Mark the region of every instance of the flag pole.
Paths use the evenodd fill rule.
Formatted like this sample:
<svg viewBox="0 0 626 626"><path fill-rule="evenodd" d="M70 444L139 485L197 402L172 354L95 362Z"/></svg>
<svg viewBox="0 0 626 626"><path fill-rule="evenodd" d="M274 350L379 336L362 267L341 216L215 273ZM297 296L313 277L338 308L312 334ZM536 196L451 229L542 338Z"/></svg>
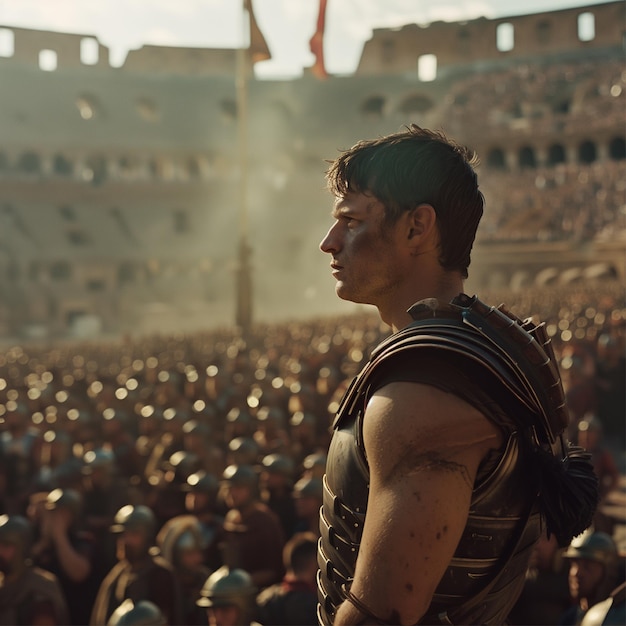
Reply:
<svg viewBox="0 0 626 626"><path fill-rule="evenodd" d="M252 250L248 240L248 93L248 76L250 69L250 57L246 43L246 36L249 32L249 15L244 2L243 15L243 41L236 53L236 89L238 144L239 182L239 194L238 203L239 207L238 258L236 277L236 310L235 319L236 325L245 333L249 332L252 322L252 270L250 262Z"/></svg>

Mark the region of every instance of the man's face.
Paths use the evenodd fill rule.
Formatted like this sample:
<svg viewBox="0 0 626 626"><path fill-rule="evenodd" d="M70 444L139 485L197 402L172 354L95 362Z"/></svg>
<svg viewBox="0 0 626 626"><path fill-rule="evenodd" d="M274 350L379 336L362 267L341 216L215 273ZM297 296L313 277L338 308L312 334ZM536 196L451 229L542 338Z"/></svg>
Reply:
<svg viewBox="0 0 626 626"><path fill-rule="evenodd" d="M129 562L133 563L139 561L146 553L146 541L144 532L132 529L127 529L122 534L119 540L123 551L123 555Z"/></svg>
<svg viewBox="0 0 626 626"><path fill-rule="evenodd" d="M247 504L251 501L251 489L247 485L239 484L230 484L227 489L226 494L226 504L231 508L239 508Z"/></svg>
<svg viewBox="0 0 626 626"><path fill-rule="evenodd" d="M4 542L0 542L0 572L6 575L12 573L17 552L17 546L13 544Z"/></svg>
<svg viewBox="0 0 626 626"><path fill-rule="evenodd" d="M406 277L406 269L399 254L400 230L397 224L390 226L384 224L384 205L371 195L350 192L345 197L337 201L333 210L334 223L320 245L320 249L332 256L331 266L333 275L336 280L336 293L340 298L355 302L375 305L393 295L394 291Z"/></svg>
<svg viewBox="0 0 626 626"><path fill-rule="evenodd" d="M230 606L212 607L208 608L207 611L209 626L242 626L240 612L237 606L231 605Z"/></svg>
<svg viewBox="0 0 626 626"><path fill-rule="evenodd" d="M594 595L604 576L604 564L586 559L573 559L570 565L569 574L569 586L572 597L577 598L593 598Z"/></svg>
<svg viewBox="0 0 626 626"><path fill-rule="evenodd" d="M194 572L199 571L202 566L203 566L204 558L202 551L198 549L189 549L181 551L178 557L178 564L181 569L188 572Z"/></svg>
<svg viewBox="0 0 626 626"><path fill-rule="evenodd" d="M318 516L321 503L319 499L311 496L302 496L294 498L294 502L296 510L296 513L299 518L306 519L314 518Z"/></svg>

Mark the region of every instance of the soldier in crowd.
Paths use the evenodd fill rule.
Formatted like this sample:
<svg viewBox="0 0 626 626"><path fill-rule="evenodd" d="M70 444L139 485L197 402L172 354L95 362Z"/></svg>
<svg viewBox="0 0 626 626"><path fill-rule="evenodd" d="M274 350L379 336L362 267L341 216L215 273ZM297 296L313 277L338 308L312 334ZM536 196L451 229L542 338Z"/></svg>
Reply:
<svg viewBox="0 0 626 626"><path fill-rule="evenodd" d="M181 515L168 520L162 527L157 536L157 545L163 558L172 566L180 585L181 597L182 624L189 625L206 624L205 615L199 609L196 603L200 596L200 591L211 572L204 564L204 553L205 545L202 528L198 519L192 515Z"/></svg>
<svg viewBox="0 0 626 626"><path fill-rule="evenodd" d="M294 484L293 495L298 520L295 528L299 532L309 531L319 537L319 514L323 499L323 484L322 479L312 476L304 476Z"/></svg>
<svg viewBox="0 0 626 626"><path fill-rule="evenodd" d="M569 563L563 558L564 549L560 548L554 535L549 535L544 531L535 545L532 554L521 595L507 618L508 624L523 626L557 624L563 613L570 607L572 602L569 591L568 578Z"/></svg>
<svg viewBox="0 0 626 626"><path fill-rule="evenodd" d="M225 450L217 444L219 444L211 428L208 424L197 419L192 419L185 423L183 427L183 439L184 449L198 457L201 469L212 474L219 475L223 470L225 466Z"/></svg>
<svg viewBox="0 0 626 626"><path fill-rule="evenodd" d="M30 553L33 537L33 526L25 517L1 515L0 523L0 624L7 626L63 626L69 624L69 616L63 592L55 575L33 566L30 561Z"/></svg>
<svg viewBox="0 0 626 626"><path fill-rule="evenodd" d="M580 538L574 540L563 556L569 561L569 585L573 606L563 613L559 621L560 625L568 626L579 625L588 609L592 606L608 598L612 591L624 581L624 561L620 558L617 547L612 537L605 533L589 531Z"/></svg>
<svg viewBox="0 0 626 626"><path fill-rule="evenodd" d="M255 465L260 459L260 450L256 441L252 437L238 436L228 441L228 449L226 458L228 465Z"/></svg>
<svg viewBox="0 0 626 626"><path fill-rule="evenodd" d="M224 561L226 565L245 570L251 577L253 583L258 589L262 589L281 580L284 573L282 561L282 551L285 541L281 525L277 516L259 498L258 473L250 466L241 466L231 465L224 470L223 477L225 499L228 509L224 523Z"/></svg>
<svg viewBox="0 0 626 626"><path fill-rule="evenodd" d="M200 469L200 459L193 453L183 450L176 450L167 460L163 461L161 465L150 478L151 487L148 491L146 498L146 503L155 514L159 527L171 518L185 513L185 493L184 489L188 477Z"/></svg>
<svg viewBox="0 0 626 626"><path fill-rule="evenodd" d="M286 412L279 407L271 406L263 406L257 410L256 419L256 428L252 435L254 439L259 447L260 455L265 456L271 454L284 454L289 452L289 437L286 429L287 425Z"/></svg>
<svg viewBox="0 0 626 626"><path fill-rule="evenodd" d="M199 521L204 543L204 563L212 570L216 570L223 564L220 543L223 538L223 530L224 518L218 513L218 500L219 480L213 475L202 470L189 476L184 487L186 492L185 501L185 507L186 513L192 515Z"/></svg>
<svg viewBox="0 0 626 626"><path fill-rule="evenodd" d="M110 530L115 514L124 504L133 501L128 483L120 476L116 461L116 457L108 447L98 447L93 450L89 450L84 454L82 470L83 476L83 514L85 525L85 529L92 533L95 539L95 547L96 551L93 565L97 576L101 580L116 563L116 540Z"/></svg>
<svg viewBox="0 0 626 626"><path fill-rule="evenodd" d="M295 534L285 545L283 552L284 564L286 573L282 581L263 590L257 597L258 613L258 621L265 626L306 626L315 624L317 620L317 588L316 584L317 564L317 546L318 534L305 532Z"/></svg>
<svg viewBox="0 0 626 626"><path fill-rule="evenodd" d="M294 532L296 523L296 512L292 494L293 488L294 462L287 454L272 453L263 457L261 465L260 481L261 491L261 499L279 518L285 537L289 538Z"/></svg>
<svg viewBox="0 0 626 626"><path fill-rule="evenodd" d="M215 572L207 579L197 602L198 606L206 610L209 626L255 626L258 624L254 620L257 608L256 603L257 590L250 575L246 571L239 568L230 568L224 566Z"/></svg>
<svg viewBox="0 0 626 626"><path fill-rule="evenodd" d="M39 520L39 537L32 550L32 555L34 564L54 574L58 579L68 606L70 623L79 626L88 623L98 586L102 579L95 578L93 565L96 554L95 538L92 533L86 531L82 522L82 495L75 490L58 488L48 493L42 514Z"/></svg>
<svg viewBox="0 0 626 626"><path fill-rule="evenodd" d="M134 601L148 600L157 605L163 613L168 624L177 624L180 619L180 591L171 565L160 556L155 556L150 552L156 533L156 519L152 511L144 505L126 505L119 510L115 517L111 531L117 534L118 562L104 579L96 597L90 622L94 626L102 626L106 624L115 609L127 598Z"/></svg>
<svg viewBox="0 0 626 626"><path fill-rule="evenodd" d="M36 462L34 456L39 434L30 424L28 407L22 401L10 400L5 403L3 431L0 435L0 449L4 488L4 511L8 513L21 513L25 507L31 480L35 473Z"/></svg>

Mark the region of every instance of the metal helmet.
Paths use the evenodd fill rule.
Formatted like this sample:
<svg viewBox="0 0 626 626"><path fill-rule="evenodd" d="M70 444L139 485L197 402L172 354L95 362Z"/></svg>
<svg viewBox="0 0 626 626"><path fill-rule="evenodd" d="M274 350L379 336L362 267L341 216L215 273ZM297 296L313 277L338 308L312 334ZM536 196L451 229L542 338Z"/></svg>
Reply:
<svg viewBox="0 0 626 626"><path fill-rule="evenodd" d="M184 450L178 450L171 455L164 465L168 481L180 485L185 484L189 476L200 469L201 461L197 455Z"/></svg>
<svg viewBox="0 0 626 626"><path fill-rule="evenodd" d="M142 600L134 604L131 599L126 599L121 605L116 608L107 622L107 626L165 626L167 623L165 617L157 605L147 600Z"/></svg>
<svg viewBox="0 0 626 626"><path fill-rule="evenodd" d="M17 546L17 551L14 562L9 565L13 568L19 567L24 561L29 556L34 537L34 532L32 523L25 517L18 515L5 515L0 515L0 543Z"/></svg>
<svg viewBox="0 0 626 626"><path fill-rule="evenodd" d="M64 489L58 488L51 491L47 496L45 506L46 510L66 509L70 511L76 520L81 515L82 511L83 502L81 494L77 491L72 489Z"/></svg>
<svg viewBox="0 0 626 626"><path fill-rule="evenodd" d="M86 473L90 473L98 469L108 472L112 472L114 470L116 460L113 451L108 448L97 448L99 449L87 451L83 457L84 467L83 471Z"/></svg>
<svg viewBox="0 0 626 626"><path fill-rule="evenodd" d="M277 407L264 406L259 408L256 415L257 421L264 423L270 423L279 426L283 426L285 422L286 418L285 412L281 409Z"/></svg>
<svg viewBox="0 0 626 626"><path fill-rule="evenodd" d="M157 544L164 559L165 559L175 567L178 567L180 563L180 555L183 551L190 550L203 550L206 546L201 525L197 517L190 515L181 515L170 519L163 525L157 536Z"/></svg>
<svg viewBox="0 0 626 626"><path fill-rule="evenodd" d="M186 435L194 435L202 437L207 437L211 432L209 426L205 423L193 419L186 422L183 426L183 433Z"/></svg>
<svg viewBox="0 0 626 626"><path fill-rule="evenodd" d="M598 531L598 532L586 532L577 542L576 538L562 556L567 559L582 559L600 563L604 568L604 573L598 588L597 593L604 598L612 589L617 584L619 575L619 554L617 546L611 536L606 533Z"/></svg>
<svg viewBox="0 0 626 626"><path fill-rule="evenodd" d="M585 559L601 563L605 565L613 564L618 558L618 551L615 543L611 536L603 532L593 532L585 535L580 542L573 542L569 547L564 554L564 558L577 559Z"/></svg>
<svg viewBox="0 0 626 626"><path fill-rule="evenodd" d="M248 465L238 465L232 464L225 468L222 477L224 483L235 485L241 485L256 488L258 485L258 474L252 466Z"/></svg>
<svg viewBox="0 0 626 626"><path fill-rule="evenodd" d="M190 475L187 479L186 484L183 488L185 491L193 493L205 493L213 503L217 497L219 489L219 481L216 476L203 470L201 470Z"/></svg>
<svg viewBox="0 0 626 626"><path fill-rule="evenodd" d="M324 453L313 453L304 458L303 466L308 473L317 477L323 477L325 472L327 457Z"/></svg>
<svg viewBox="0 0 626 626"><path fill-rule="evenodd" d="M215 607L236 606L241 611L240 624L249 623L254 610L257 591L250 576L245 570L237 568L233 569L223 566L210 575L204 584L196 604L206 608Z"/></svg>
<svg viewBox="0 0 626 626"><path fill-rule="evenodd" d="M156 530L157 524L156 517L150 508L144 505L129 505L124 506L116 513L113 524L110 529L113 533L121 533L127 530L139 531L144 533L147 538L152 539Z"/></svg>
<svg viewBox="0 0 626 626"><path fill-rule="evenodd" d="M310 477L304 477L298 480L294 485L293 494L295 498L304 497L313 497L318 499L321 501L323 497L323 483L321 479L312 476Z"/></svg>
<svg viewBox="0 0 626 626"><path fill-rule="evenodd" d="M226 420L230 423L242 424L247 425L252 422L252 418L250 414L246 411L244 411L237 407L235 407L230 410L226 416Z"/></svg>
<svg viewBox="0 0 626 626"><path fill-rule="evenodd" d="M228 445L230 456L235 464L246 464L250 465L257 462L257 457L259 453L259 446L251 437L236 437L230 441Z"/></svg>
<svg viewBox="0 0 626 626"><path fill-rule="evenodd" d="M264 470L270 473L279 474L289 478L293 477L294 467L294 463L290 458L284 455L274 453L265 456L262 460L263 471Z"/></svg>

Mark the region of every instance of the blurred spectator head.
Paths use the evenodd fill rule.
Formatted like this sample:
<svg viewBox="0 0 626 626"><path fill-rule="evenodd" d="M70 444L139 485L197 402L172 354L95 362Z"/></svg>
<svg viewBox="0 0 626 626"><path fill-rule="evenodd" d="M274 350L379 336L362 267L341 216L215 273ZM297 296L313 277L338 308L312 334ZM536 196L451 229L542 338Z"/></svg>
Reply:
<svg viewBox="0 0 626 626"><path fill-rule="evenodd" d="M246 571L237 568L233 569L223 566L208 577L200 593L200 597L197 601L197 605L206 608L210 626L239 626L249 624L252 620L256 606L256 599L257 590L252 581L251 577Z"/></svg>

